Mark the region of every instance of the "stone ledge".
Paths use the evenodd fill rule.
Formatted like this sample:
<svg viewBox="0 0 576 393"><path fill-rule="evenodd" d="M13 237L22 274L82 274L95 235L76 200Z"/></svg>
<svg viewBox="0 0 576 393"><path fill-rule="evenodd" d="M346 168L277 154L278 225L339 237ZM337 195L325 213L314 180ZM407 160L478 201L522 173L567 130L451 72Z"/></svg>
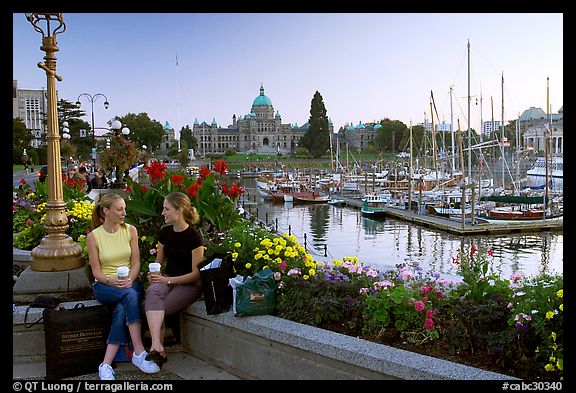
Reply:
<svg viewBox="0 0 576 393"><path fill-rule="evenodd" d="M216 315L207 315L204 302L200 301L188 307L182 314L182 344L186 351L249 379L396 379L419 380L512 380L516 378L375 343L268 315L244 317L234 317L232 311Z"/></svg>

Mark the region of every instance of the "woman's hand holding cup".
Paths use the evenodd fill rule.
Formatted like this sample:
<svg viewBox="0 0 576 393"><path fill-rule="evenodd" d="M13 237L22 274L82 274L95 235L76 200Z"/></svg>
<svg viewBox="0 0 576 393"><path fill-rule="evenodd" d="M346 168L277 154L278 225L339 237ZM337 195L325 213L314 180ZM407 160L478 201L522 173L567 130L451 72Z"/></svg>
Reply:
<svg viewBox="0 0 576 393"><path fill-rule="evenodd" d="M160 271L161 267L160 263L154 262L153 263L149 263L149 274L148 276L149 282L153 283L155 282L159 282L161 275Z"/></svg>

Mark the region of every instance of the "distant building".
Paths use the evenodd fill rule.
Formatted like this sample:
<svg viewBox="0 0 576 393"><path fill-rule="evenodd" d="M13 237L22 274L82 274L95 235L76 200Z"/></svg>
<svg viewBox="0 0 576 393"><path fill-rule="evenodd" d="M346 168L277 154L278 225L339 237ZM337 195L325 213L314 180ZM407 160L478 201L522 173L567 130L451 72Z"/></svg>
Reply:
<svg viewBox="0 0 576 393"><path fill-rule="evenodd" d="M32 134L34 138L30 144L36 148L40 146L43 137L47 131L44 121L47 111L47 99L46 90L42 89L38 90L30 89L18 89L18 85L17 80L13 80L13 118L20 118Z"/></svg>
<svg viewBox="0 0 576 393"><path fill-rule="evenodd" d="M166 121L163 127L164 134L162 140L158 149L156 153L160 155L166 155L167 152L176 146L177 148L177 141L175 137L175 131L173 127Z"/></svg>
<svg viewBox="0 0 576 393"><path fill-rule="evenodd" d="M291 145L297 146L300 139L308 129L308 123L300 127L296 124L282 123L282 119L279 111L275 111L271 101L264 93L264 89L261 85L259 95L254 99L249 113L237 118L235 113L232 117L232 123L226 127L219 127L214 117L209 125L206 121L200 122L195 118L192 130L192 134L198 142L196 155L214 154L223 154L227 151L231 150L239 153L284 154L290 153ZM334 132L331 120L329 124L330 132Z"/></svg>
<svg viewBox="0 0 576 393"><path fill-rule="evenodd" d="M500 121L484 121L482 124L482 134L487 136L491 138L495 132L497 132L496 133L500 131L501 123Z"/></svg>
<svg viewBox="0 0 576 393"><path fill-rule="evenodd" d="M364 124L360 121L355 127L353 122L345 124L340 130L333 142L334 146L338 141L340 144L340 148L344 148L343 143L348 144L348 148L357 151L365 151L377 134L378 130L382 127L379 123L375 124Z"/></svg>
<svg viewBox="0 0 576 393"><path fill-rule="evenodd" d="M520 126L524 122L530 125L523 134L523 145L525 149L529 149L535 152L545 152L546 148L545 144L547 132L550 139L549 154L556 156L563 156L564 149L563 128L563 108L562 106L557 114L550 114L548 119L546 115L540 108L539 111L531 111L537 108L529 108L532 113L538 113L537 117L529 119L527 115L523 120L520 116L519 122ZM529 112L525 111L523 115Z"/></svg>

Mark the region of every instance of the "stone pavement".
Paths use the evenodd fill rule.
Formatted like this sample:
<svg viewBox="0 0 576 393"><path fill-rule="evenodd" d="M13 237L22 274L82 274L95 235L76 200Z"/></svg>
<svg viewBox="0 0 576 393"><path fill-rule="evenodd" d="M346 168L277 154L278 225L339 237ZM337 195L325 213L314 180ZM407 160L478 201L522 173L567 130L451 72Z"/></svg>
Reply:
<svg viewBox="0 0 576 393"><path fill-rule="evenodd" d="M115 371L117 380L132 380L136 381L147 380L240 380L241 378L217 367L201 359L183 351L179 344L164 348L167 354L168 360L163 366L161 372L154 374L146 374L140 371L130 362L123 362L117 363L117 367ZM29 363L13 363L13 379L24 380L43 380L45 376L45 362L34 361ZM88 374L67 378L65 380L99 380L97 369L95 372Z"/></svg>

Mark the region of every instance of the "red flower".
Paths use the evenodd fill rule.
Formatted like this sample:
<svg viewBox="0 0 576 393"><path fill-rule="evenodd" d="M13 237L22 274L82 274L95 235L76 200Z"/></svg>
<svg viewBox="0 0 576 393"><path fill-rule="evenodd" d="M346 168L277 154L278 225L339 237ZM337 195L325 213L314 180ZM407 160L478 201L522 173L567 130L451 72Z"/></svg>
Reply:
<svg viewBox="0 0 576 393"><path fill-rule="evenodd" d="M237 183L233 183L232 187L228 188L227 184L222 184L221 187L223 193L232 199L235 199L245 192L244 188L239 186Z"/></svg>
<svg viewBox="0 0 576 393"><path fill-rule="evenodd" d="M155 184L161 180L165 178L166 164L163 162L155 161L151 161L150 166L146 165L145 164L144 168L149 176L152 184Z"/></svg>
<svg viewBox="0 0 576 393"><path fill-rule="evenodd" d="M221 175L225 175L228 168L228 167L225 161L223 160L216 160L215 163L214 167L214 171L220 174Z"/></svg>
<svg viewBox="0 0 576 393"><path fill-rule="evenodd" d="M494 255L494 253L493 249L491 249L487 251L487 254L491 257L495 256Z"/></svg>
<svg viewBox="0 0 576 393"><path fill-rule="evenodd" d="M24 178L20 178L19 183L23 185L26 184L26 180Z"/></svg>
<svg viewBox="0 0 576 393"><path fill-rule="evenodd" d="M188 195L192 197L196 197L199 189L200 189L200 183L197 181L188 188L187 193Z"/></svg>
<svg viewBox="0 0 576 393"><path fill-rule="evenodd" d="M145 185L141 185L141 190L142 192L146 192L147 190L147 186Z"/></svg>
<svg viewBox="0 0 576 393"><path fill-rule="evenodd" d="M184 179L184 177L180 175L175 175L171 177L171 179L172 183L176 184L181 185L181 184Z"/></svg>
<svg viewBox="0 0 576 393"><path fill-rule="evenodd" d="M473 243L470 250L470 256L473 256L477 250L476 246Z"/></svg>
<svg viewBox="0 0 576 393"><path fill-rule="evenodd" d="M132 186L128 185L127 185L125 189L126 192L128 192L132 191Z"/></svg>
<svg viewBox="0 0 576 393"><path fill-rule="evenodd" d="M203 165L200 169L199 174L199 180L202 181L204 180L210 175L211 171L204 166Z"/></svg>

